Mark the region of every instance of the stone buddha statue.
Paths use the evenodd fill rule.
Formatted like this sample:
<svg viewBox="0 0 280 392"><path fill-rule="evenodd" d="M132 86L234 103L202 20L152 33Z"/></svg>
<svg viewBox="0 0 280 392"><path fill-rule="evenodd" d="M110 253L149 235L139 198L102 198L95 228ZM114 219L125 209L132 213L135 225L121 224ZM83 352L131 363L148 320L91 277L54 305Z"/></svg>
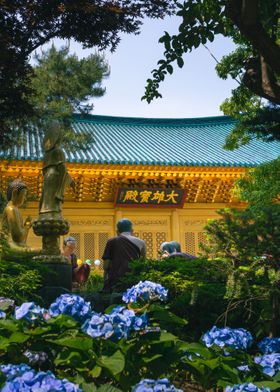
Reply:
<svg viewBox="0 0 280 392"><path fill-rule="evenodd" d="M28 233L32 225L32 220L30 216L29 216L23 221L21 213L19 209L23 204L25 200L27 192L27 187L25 183L20 180L15 180L9 184L7 191L7 200L8 202L3 212L2 221L2 230L7 239L9 246L13 249L19 251L27 251L31 250L26 243Z"/></svg>
<svg viewBox="0 0 280 392"><path fill-rule="evenodd" d="M43 142L44 155L43 164L43 188L39 208L39 213L42 218L61 218L62 206L64 196L65 186L70 185L74 188L74 182L67 170L65 163L65 155L60 145L62 137L62 132L56 122L53 122L49 127L45 134Z"/></svg>

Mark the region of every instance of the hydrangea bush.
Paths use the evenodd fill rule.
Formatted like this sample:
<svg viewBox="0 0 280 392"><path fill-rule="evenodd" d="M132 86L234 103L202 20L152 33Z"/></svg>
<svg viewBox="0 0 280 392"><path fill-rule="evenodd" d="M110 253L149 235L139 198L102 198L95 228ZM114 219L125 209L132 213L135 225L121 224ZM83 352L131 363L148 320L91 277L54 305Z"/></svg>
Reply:
<svg viewBox="0 0 280 392"><path fill-rule="evenodd" d="M143 282L141 281L136 285L133 286L125 292L122 298L125 303L132 303L140 301L146 302L150 302L158 300L162 301L166 301L168 292L162 285L147 280Z"/></svg>
<svg viewBox="0 0 280 392"><path fill-rule="evenodd" d="M280 354L272 354L256 357L255 362L262 366L264 374L253 363L252 357L244 351L252 344L252 335L244 329L219 328L215 326L203 336L204 344L183 342L171 333L159 327L159 322L178 322L182 326L174 315L159 304L150 304L156 300L167 300L167 291L164 287L153 282L143 281L126 291L122 299L129 304L135 302L146 302L145 306L135 311L127 306L117 306L108 313L99 314L91 310L90 304L78 295L65 294L58 297L48 310L39 307L33 302L25 303L15 309L14 316L9 315L0 320L0 362L4 364L0 369L5 376L5 385L0 385L4 392L24 391L28 392L63 391L71 392L95 389L96 385L109 383L114 387L121 387L121 390L139 392L179 391L164 376L177 377L182 369L185 375L187 371L206 390L216 387L224 387L227 383L236 384L228 392L248 391L253 392L268 392L265 383L263 389L245 381L256 381L255 375L264 381L279 370ZM277 341L264 341L259 346L277 347ZM25 364L9 365L12 356L14 363L25 362L31 364L34 369ZM210 348L215 345L221 347L223 351ZM152 377L138 382L141 377ZM225 350L231 347L230 354ZM147 313L150 319L149 326Z"/></svg>
<svg viewBox="0 0 280 392"><path fill-rule="evenodd" d="M226 392L270 392L270 389L268 388L262 387L260 388L255 385L252 383L246 383L244 384L238 384L231 387L229 386L226 387Z"/></svg>
<svg viewBox="0 0 280 392"><path fill-rule="evenodd" d="M2 392L51 392L82 392L82 390L76 385L70 382L66 379L59 379L55 377L53 373L49 371L45 372L40 371L38 373L25 364L18 365L12 365L0 366L0 370L5 374L7 380L2 389Z"/></svg>
<svg viewBox="0 0 280 392"><path fill-rule="evenodd" d="M262 356L258 356L254 358L255 363L260 365L263 369L263 373L264 373L270 376L274 376L276 372L280 370L280 354L276 353L271 353L273 354L266 354Z"/></svg>
<svg viewBox="0 0 280 392"><path fill-rule="evenodd" d="M139 331L146 328L148 321L146 314L139 317L135 315L134 311L129 310L122 306L118 306L112 310L110 314L101 315L97 314L93 314L91 318L86 320L82 327L83 331L94 338L98 338L101 337L106 339L110 338L113 340L118 340L122 338L128 338L129 334L133 331Z"/></svg>
<svg viewBox="0 0 280 392"><path fill-rule="evenodd" d="M259 348L263 354L280 353L280 337L272 338L267 337L263 339L258 345Z"/></svg>
<svg viewBox="0 0 280 392"><path fill-rule="evenodd" d="M222 328L218 328L214 325L211 330L205 333L202 340L207 347L212 347L210 346L216 345L222 348L229 347L233 349L245 350L249 348L253 341L252 335L249 332L242 328L236 329L232 329L228 327Z"/></svg>
<svg viewBox="0 0 280 392"><path fill-rule="evenodd" d="M15 318L18 320L22 319L28 322L34 322L39 320L43 320L46 313L45 309L37 305L33 302L27 302L20 305L22 306L17 306L15 309Z"/></svg>
<svg viewBox="0 0 280 392"><path fill-rule="evenodd" d="M166 377L165 379L153 380L149 379L145 379L140 382L136 385L134 387L132 391L133 392L159 392L163 391L168 392L182 392L182 390L175 388Z"/></svg>
<svg viewBox="0 0 280 392"><path fill-rule="evenodd" d="M82 297L72 294L62 294L50 305L49 312L51 316L57 316L61 314L68 315L72 317L77 321L82 322L91 316L92 311L90 303L85 301Z"/></svg>

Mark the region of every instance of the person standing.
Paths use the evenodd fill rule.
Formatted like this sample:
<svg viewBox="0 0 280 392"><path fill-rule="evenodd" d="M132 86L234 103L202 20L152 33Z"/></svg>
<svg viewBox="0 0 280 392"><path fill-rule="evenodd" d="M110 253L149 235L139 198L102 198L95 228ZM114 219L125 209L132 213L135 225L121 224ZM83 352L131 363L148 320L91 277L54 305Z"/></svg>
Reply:
<svg viewBox="0 0 280 392"><path fill-rule="evenodd" d="M83 263L82 265L78 266L77 257L75 252L76 248L76 239L73 237L68 237L64 239L63 244L63 250L62 254L70 260L72 265L72 281L80 284L86 282L89 276L90 272L90 266L87 264Z"/></svg>
<svg viewBox="0 0 280 392"><path fill-rule="evenodd" d="M125 218L117 221L117 236L108 240L102 257L103 261L104 275L104 286L103 291L111 292L118 281L129 269L129 261L142 257L146 258L146 245L144 241L134 236L133 235L132 222Z"/></svg>

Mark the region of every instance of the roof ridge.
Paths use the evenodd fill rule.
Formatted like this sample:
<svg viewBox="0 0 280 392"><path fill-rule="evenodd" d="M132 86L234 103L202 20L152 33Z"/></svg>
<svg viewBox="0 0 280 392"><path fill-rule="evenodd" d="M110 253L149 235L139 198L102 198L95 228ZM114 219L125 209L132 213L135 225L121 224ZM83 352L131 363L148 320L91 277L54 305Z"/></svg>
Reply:
<svg viewBox="0 0 280 392"><path fill-rule="evenodd" d="M139 124L143 125L164 126L170 126L199 125L206 125L212 124L212 125L224 123L231 124L236 122L236 120L229 116L218 116L186 118L156 118L134 117L110 116L89 114L85 115L77 114L73 114L74 122L100 123L105 124Z"/></svg>

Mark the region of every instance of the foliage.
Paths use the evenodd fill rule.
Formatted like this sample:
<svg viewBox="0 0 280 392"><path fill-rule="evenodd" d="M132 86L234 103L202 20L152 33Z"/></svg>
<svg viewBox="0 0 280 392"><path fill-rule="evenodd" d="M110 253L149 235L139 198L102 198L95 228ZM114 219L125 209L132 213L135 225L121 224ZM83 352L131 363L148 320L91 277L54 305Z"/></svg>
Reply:
<svg viewBox="0 0 280 392"><path fill-rule="evenodd" d="M41 285L41 275L36 266L34 262L27 263L23 263L10 261L6 261L2 259L0 262L0 296L3 297L13 298L17 303L21 303L23 301L27 301L32 299L35 297L39 300L37 293Z"/></svg>
<svg viewBox="0 0 280 392"><path fill-rule="evenodd" d="M171 369L175 370L182 354L180 341L173 334L154 328L150 328L143 325L136 333L131 330L126 339L119 336L116 340L112 340L113 334L93 338L88 335L87 322L82 323L63 313L55 317L49 317L46 312L44 321L40 316L36 309L37 319L25 317L26 312L20 312L22 317L16 320L12 317L5 320L0 320L0 358L2 363L27 363L29 358L25 356L26 351L33 353L40 351L46 353L48 359L43 363L34 365L36 369L39 365L41 370L51 370L58 378L68 378L71 382L78 383L85 390L95 391L96 385L108 383L116 387L120 386L122 390L128 390L143 377L157 379L170 373ZM120 317L122 313L117 316L118 309L115 309L108 314L100 317ZM119 324L115 324L114 328L119 328ZM134 315L134 311L127 311ZM76 307L74 302L71 307ZM20 308L25 309L25 304ZM129 318L125 322L129 324Z"/></svg>
<svg viewBox="0 0 280 392"><path fill-rule="evenodd" d="M90 274L88 279L84 285L80 287L79 291L80 290L82 292L90 293L92 292L96 292L102 289L103 287L103 280L104 282L103 276L103 272L100 270L93 269L91 268Z"/></svg>
<svg viewBox="0 0 280 392"><path fill-rule="evenodd" d="M210 254L215 257L219 256L227 259L231 268L228 275L227 290L227 296L230 300L228 310L235 310L240 304L244 307L243 312L247 314L255 326L259 333L269 332L276 337L280 330L278 307L280 296L279 289L280 271L279 267L280 253L280 233L279 229L280 217L280 205L275 203L270 205L256 206L241 211L226 209L219 212L223 219L210 222L206 227L206 231L209 242L205 249Z"/></svg>
<svg viewBox="0 0 280 392"><path fill-rule="evenodd" d="M36 371L51 372L59 379L66 379L80 387L84 391L115 391L119 390L128 391L136 384L140 382L140 387L145 381L139 382L146 377L154 385L159 378L168 377L175 386L180 386L184 374L184 382L197 382L204 390L219 387L251 382L275 390L280 389L278 371L272 379L258 364L254 353L245 352L249 331L231 330L233 339L246 340L241 344L232 344L227 335L222 348L215 344L208 347L200 343L188 343L180 340L171 333L161 329L151 317L148 326L144 325L136 331L130 328L129 319L137 317L132 310L118 307L108 311L106 315L88 314L93 321L93 317L122 317L128 312L130 316L122 320L130 330L128 334L114 339L116 333L91 337L87 330L88 320L83 324L82 317L73 318L68 314L84 313L80 306L76 307L75 301L70 301L68 308L63 305L63 313L53 317L47 310L38 311L38 306L32 303L33 317L26 317L25 309L31 309L29 304L24 303L17 311L16 318L11 315L0 321L0 358L4 374L13 379L16 375L21 376L28 370L27 365L32 358L32 372L34 378ZM71 299L69 295L59 297L54 303L59 304L61 297ZM162 384L171 387L168 380L161 380ZM158 319L160 326L165 315ZM114 332L120 327L116 322ZM10 366L10 362L19 366ZM45 373L39 373L45 378ZM1 378L0 383L6 380ZM71 306L75 312L71 311Z"/></svg>
<svg viewBox="0 0 280 392"><path fill-rule="evenodd" d="M102 50L108 47L114 50L120 40L120 33L138 33L142 20L146 17L157 18L173 12L174 2L169 0L116 0L112 1L96 0L78 0L74 2L63 2L56 0L49 2L41 0L36 0L29 2L2 0L0 10L0 47L1 51L0 68L0 102L1 106L0 115L0 125L1 129L0 142L1 147L8 147L18 140L18 128L22 129L27 124L34 114L34 108L29 98L33 93L30 81L32 74L32 67L28 62L31 55L37 48L47 43L53 38L72 39L82 43L85 48L97 47Z"/></svg>
<svg viewBox="0 0 280 392"><path fill-rule="evenodd" d="M35 111L32 121L33 126L37 126L39 130L43 129L50 120L58 120L62 126L64 137L64 144L76 145L83 146L91 141L88 134L82 135L76 135L70 127L74 112L85 115L93 109L93 104L88 103L90 99L103 96L106 90L101 86L102 80L109 75L109 67L103 55L96 53L80 60L76 55L71 55L67 46L57 50L53 44L50 49L36 53L34 57L35 61L33 68L33 73L30 79L30 86L34 92L30 99L31 104Z"/></svg>
<svg viewBox="0 0 280 392"><path fill-rule="evenodd" d="M35 262L32 259L33 254L23 253L18 253L10 248L4 236L0 230L0 297L6 297L14 299L17 304L18 304L24 301L29 301L35 298L39 303L41 300L39 293L45 275L54 273L41 263Z"/></svg>
<svg viewBox="0 0 280 392"><path fill-rule="evenodd" d="M224 311L226 306L226 301L224 298L226 291L227 264L220 260L194 259L182 262L181 258L173 258L172 260L166 259L160 261L156 260L137 260L130 263L130 272L124 276L118 286L118 291L123 291L128 287L135 284L140 280L144 281L149 280L159 283L168 289L168 294L169 302L164 311L170 311L180 318L186 319L188 323L173 327L172 331L180 336L198 340L204 330L209 328ZM163 312L163 306L160 311Z"/></svg>
<svg viewBox="0 0 280 392"><path fill-rule="evenodd" d="M250 209L258 208L264 205L269 205L274 202L279 201L280 191L280 158L275 159L275 160L262 164L255 168L247 171L246 174L237 181L236 186L235 192L239 199L246 202L250 204Z"/></svg>
<svg viewBox="0 0 280 392"><path fill-rule="evenodd" d="M266 141L280 140L280 120L279 113L280 93L279 77L280 73L279 0L259 0L253 2L249 0L200 0L196 1L188 0L178 4L177 16L182 19L177 33L171 36L167 31L159 40L165 47L164 58L158 61L158 67L152 71L152 79L148 79L145 94L143 98L150 102L155 98L162 97L158 90L160 84L168 74L173 74L173 64L176 63L181 69L184 65L183 54L190 52L198 47L214 40L219 35L232 39L236 45L236 49L228 55L223 57L216 68L219 76L224 79L230 76L238 81L239 86L232 92L232 96L224 102L221 108L225 114L235 117L238 123L226 141L226 147L232 149L247 143L255 137ZM272 105L267 105L261 101L260 97L267 99Z"/></svg>

